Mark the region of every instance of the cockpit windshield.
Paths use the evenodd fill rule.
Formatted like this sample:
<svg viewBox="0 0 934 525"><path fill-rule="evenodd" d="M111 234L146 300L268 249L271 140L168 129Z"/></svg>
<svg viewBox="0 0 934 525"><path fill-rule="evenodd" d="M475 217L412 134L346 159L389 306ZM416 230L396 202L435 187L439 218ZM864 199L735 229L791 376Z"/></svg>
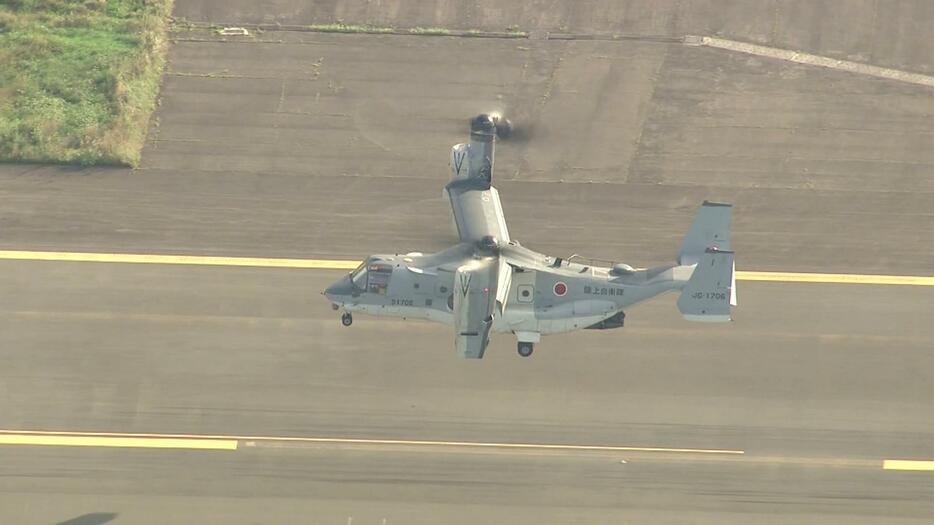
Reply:
<svg viewBox="0 0 934 525"><path fill-rule="evenodd" d="M351 273L351 280L356 288L362 290L366 290L366 271L367 263L363 262L355 269Z"/></svg>

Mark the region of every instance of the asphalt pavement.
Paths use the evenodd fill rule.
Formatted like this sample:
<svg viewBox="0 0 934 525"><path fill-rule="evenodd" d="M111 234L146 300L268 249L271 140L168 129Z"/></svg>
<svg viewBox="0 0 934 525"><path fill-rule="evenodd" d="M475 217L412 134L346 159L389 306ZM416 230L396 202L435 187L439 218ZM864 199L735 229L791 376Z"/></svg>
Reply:
<svg viewBox="0 0 934 525"><path fill-rule="evenodd" d="M634 308L622 330L545 337L532 359L520 359L510 337L497 337L481 362L457 359L447 326L359 317L347 330L319 293L339 271L0 260L0 430L215 435L237 440L236 451L0 445L0 523L74 525L184 523L929 523L934 514L932 473L882 470L885 459L934 460L934 325L931 287L741 282L734 323L712 327L682 321L670 295ZM0 164L0 249L96 252L358 259L370 253L438 250L455 241L448 209L441 197L450 145L465 140L468 118L480 111L502 110L514 121L518 137L499 145L495 176L513 239L556 256L577 253L643 265L669 262L702 199L735 202L734 242L739 270L931 275L934 111L930 88L701 47L647 40L513 39L312 33L287 27L236 38L184 27L175 31L161 97L139 170ZM721 12L699 4L623 2L596 17L601 4L557 2L536 11L478 3L457 13L453 3L320 3L308 8L284 1L250 4L178 1L176 16L194 21L297 24L344 22L501 30L499 25L584 35L612 31L646 35L713 34L929 73L928 3L860 3L842 14L833 3L793 2L757 10L735 1ZM608 450L472 448L468 443L623 447ZM283 441L279 438L353 438L364 442ZM646 448L743 452L738 454L640 450Z"/></svg>

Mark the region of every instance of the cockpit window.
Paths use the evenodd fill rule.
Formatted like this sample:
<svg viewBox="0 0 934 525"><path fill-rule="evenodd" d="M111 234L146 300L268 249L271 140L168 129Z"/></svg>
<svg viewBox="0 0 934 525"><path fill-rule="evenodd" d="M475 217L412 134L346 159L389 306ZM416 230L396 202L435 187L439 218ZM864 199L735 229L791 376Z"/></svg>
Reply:
<svg viewBox="0 0 934 525"><path fill-rule="evenodd" d="M366 290L367 273L366 272L367 263L364 262L351 272L351 279L355 287L361 290Z"/></svg>
<svg viewBox="0 0 934 525"><path fill-rule="evenodd" d="M383 295L387 294L389 282L392 274L392 266L384 264L370 264L368 267L367 292Z"/></svg>
<svg viewBox="0 0 934 525"><path fill-rule="evenodd" d="M392 275L393 269L392 264L383 264L376 262L365 262L351 272L351 280L355 288L370 293L382 295L387 295L389 282Z"/></svg>

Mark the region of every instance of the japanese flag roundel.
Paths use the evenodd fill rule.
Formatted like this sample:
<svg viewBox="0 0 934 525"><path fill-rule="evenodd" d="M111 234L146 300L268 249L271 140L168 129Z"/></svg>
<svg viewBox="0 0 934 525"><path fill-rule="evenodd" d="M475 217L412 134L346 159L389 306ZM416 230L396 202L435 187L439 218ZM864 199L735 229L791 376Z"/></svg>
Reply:
<svg viewBox="0 0 934 525"><path fill-rule="evenodd" d="M566 295L567 291L567 286L564 282L556 282L553 288L553 291L556 296L562 296Z"/></svg>

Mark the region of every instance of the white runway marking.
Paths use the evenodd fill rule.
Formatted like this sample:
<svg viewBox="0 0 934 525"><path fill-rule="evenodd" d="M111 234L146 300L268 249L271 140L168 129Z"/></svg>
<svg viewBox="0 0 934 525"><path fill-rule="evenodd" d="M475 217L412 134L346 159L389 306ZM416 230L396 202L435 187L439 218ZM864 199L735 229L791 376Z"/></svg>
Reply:
<svg viewBox="0 0 934 525"><path fill-rule="evenodd" d="M715 37L699 36L688 36L684 38L686 44L703 46L745 53L763 57L783 60L808 65L821 67L858 74L929 87L934 87L934 76L843 60L780 48L765 46Z"/></svg>

